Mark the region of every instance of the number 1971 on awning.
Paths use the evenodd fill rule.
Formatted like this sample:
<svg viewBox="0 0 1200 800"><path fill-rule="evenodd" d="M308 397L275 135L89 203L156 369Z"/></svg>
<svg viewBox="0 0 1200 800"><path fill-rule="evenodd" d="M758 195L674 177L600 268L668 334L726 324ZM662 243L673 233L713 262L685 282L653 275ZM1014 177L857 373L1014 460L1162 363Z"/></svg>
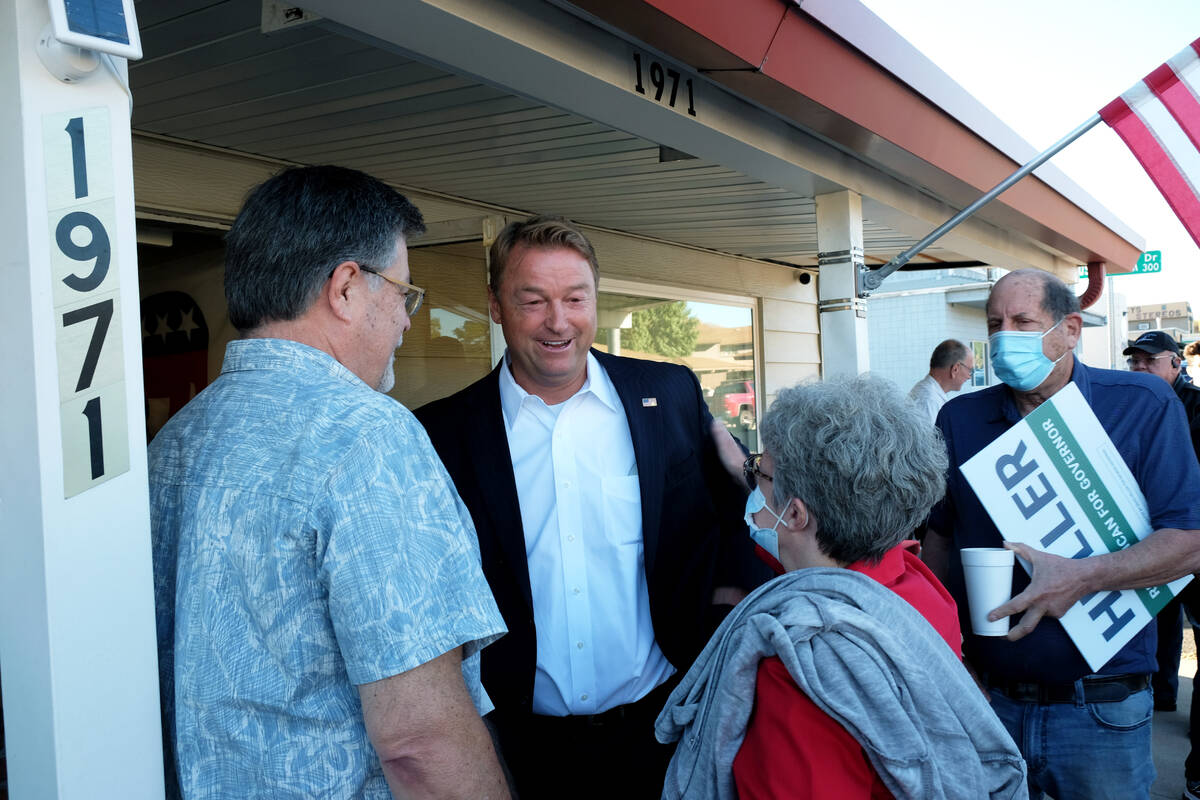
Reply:
<svg viewBox="0 0 1200 800"><path fill-rule="evenodd" d="M673 109L678 102L682 103L681 82L681 73L652 59L647 59L644 70L642 54L634 52L633 56L636 74L635 91L647 96L653 91L653 99L657 102L664 103ZM690 77L682 80L682 87L687 96L687 113L692 116L697 116L694 104L693 81ZM649 86L644 82L648 80Z"/></svg>

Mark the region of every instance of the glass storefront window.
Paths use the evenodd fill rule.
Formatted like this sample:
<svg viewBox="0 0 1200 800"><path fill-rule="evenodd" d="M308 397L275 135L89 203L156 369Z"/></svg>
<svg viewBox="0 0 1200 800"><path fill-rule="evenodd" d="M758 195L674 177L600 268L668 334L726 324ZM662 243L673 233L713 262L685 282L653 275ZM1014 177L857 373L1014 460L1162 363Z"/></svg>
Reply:
<svg viewBox="0 0 1200 800"><path fill-rule="evenodd" d="M685 365L697 375L710 412L749 448L758 449L753 314L751 301L696 292L667 297L632 283L604 279L598 299L598 331L595 345L600 351ZM490 322L485 247L477 240L409 247L410 282L426 289L426 296L395 358L396 383L390 394L411 410L451 394L488 374L504 345L501 330ZM142 269L145 382L150 436L219 371L226 343L238 334L228 325L222 283L224 249L218 237L199 245L175 248L156 260L156 253L145 254ZM155 342L171 344L176 349L156 361ZM204 337L197 333L206 322L211 328Z"/></svg>
<svg viewBox="0 0 1200 800"><path fill-rule="evenodd" d="M636 295L601 290L598 305L599 327L595 345L598 350L631 357L671 362L686 366L696 373L711 413L752 451L758 450L753 314L750 306Z"/></svg>
<svg viewBox="0 0 1200 800"><path fill-rule="evenodd" d="M143 348L148 438L152 437L172 415L219 373L226 344L238 335L228 323L223 286L224 245L216 235L176 232L173 248L139 248ZM395 357L396 383L391 395L411 409L458 391L483 376L491 369L491 341L487 301L485 249L480 241L410 247L411 282L426 289L426 298Z"/></svg>
<svg viewBox="0 0 1200 800"><path fill-rule="evenodd" d="M980 388L988 385L989 357L989 342L975 340L970 342L974 360L974 368L969 386L975 388Z"/></svg>
<svg viewBox="0 0 1200 800"><path fill-rule="evenodd" d="M487 374L492 366L484 248L480 241L409 248L409 260L412 283L426 289L425 301L413 319L395 360L396 384L390 394L411 410L454 393Z"/></svg>

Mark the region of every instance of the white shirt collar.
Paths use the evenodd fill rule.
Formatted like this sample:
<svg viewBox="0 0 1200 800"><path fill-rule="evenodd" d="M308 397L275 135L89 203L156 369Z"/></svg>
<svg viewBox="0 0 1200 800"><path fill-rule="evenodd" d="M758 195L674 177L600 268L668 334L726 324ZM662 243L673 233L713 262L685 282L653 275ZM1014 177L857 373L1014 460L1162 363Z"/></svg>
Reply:
<svg viewBox="0 0 1200 800"><path fill-rule="evenodd" d="M944 401L948 399L949 395L941 386L937 379L931 374L927 374L927 378L932 391L935 392L938 397Z"/></svg>
<svg viewBox="0 0 1200 800"><path fill-rule="evenodd" d="M536 403L548 408L547 404L539 397L529 393L516 382L511 371L511 359L506 348L499 377L500 398L507 430L512 431L522 411L528 403ZM577 392L564 402L568 402L575 397L589 393L613 411L619 411L621 407L620 399L610 378L593 354L589 351L586 358L587 375L584 383Z"/></svg>

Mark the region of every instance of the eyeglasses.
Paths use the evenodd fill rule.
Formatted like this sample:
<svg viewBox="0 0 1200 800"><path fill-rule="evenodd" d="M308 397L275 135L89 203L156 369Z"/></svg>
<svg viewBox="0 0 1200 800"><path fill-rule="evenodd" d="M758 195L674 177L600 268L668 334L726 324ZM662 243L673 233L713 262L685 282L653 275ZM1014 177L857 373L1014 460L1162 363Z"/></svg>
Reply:
<svg viewBox="0 0 1200 800"><path fill-rule="evenodd" d="M1126 363L1129 368L1139 367L1149 369L1151 362L1159 359L1171 357L1172 353L1163 353L1158 355L1146 357L1137 356L1131 357L1126 359Z"/></svg>
<svg viewBox="0 0 1200 800"><path fill-rule="evenodd" d="M743 462L743 475L748 487L752 490L756 488L759 477L769 480L773 480L772 476L764 472L760 469L760 465L763 454L752 454Z"/></svg>
<svg viewBox="0 0 1200 800"><path fill-rule="evenodd" d="M360 263L359 266L362 271L375 275L402 289L406 314L410 317L414 316L421 306L425 293L424 289L408 283L394 279L377 270Z"/></svg>

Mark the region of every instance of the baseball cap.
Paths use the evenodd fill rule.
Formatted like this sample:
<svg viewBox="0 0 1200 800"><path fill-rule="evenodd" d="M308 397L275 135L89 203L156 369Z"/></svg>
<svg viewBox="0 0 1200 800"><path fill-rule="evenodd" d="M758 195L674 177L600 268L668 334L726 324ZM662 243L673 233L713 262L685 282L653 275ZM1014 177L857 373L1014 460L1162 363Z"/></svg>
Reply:
<svg viewBox="0 0 1200 800"><path fill-rule="evenodd" d="M1143 333L1123 351L1123 355L1130 356L1135 349L1151 354L1156 354L1165 351L1169 351L1177 355L1181 352L1177 343L1170 335L1163 331L1156 330Z"/></svg>

